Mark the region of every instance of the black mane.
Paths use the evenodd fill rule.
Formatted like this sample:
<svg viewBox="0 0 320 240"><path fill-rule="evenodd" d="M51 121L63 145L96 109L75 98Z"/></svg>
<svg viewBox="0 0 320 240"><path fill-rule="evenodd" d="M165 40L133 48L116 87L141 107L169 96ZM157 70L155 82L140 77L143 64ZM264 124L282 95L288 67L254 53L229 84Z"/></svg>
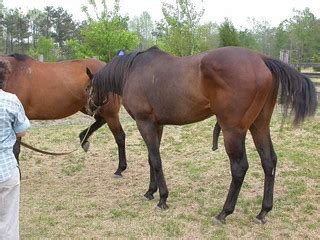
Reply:
<svg viewBox="0 0 320 240"><path fill-rule="evenodd" d="M120 95L122 95L123 87L126 81L127 76L132 70L137 59L144 56L144 54L155 50L158 51L162 51L158 47L154 46L146 50L133 52L127 55L119 56L114 57L114 58L99 71L95 75L92 81L93 92L95 93L97 103L101 104L105 97L110 92Z"/></svg>
<svg viewBox="0 0 320 240"><path fill-rule="evenodd" d="M16 60L21 61L25 61L31 58L32 57L28 57L30 56L24 54L14 53L15 54L11 54L7 56L14 57Z"/></svg>
<svg viewBox="0 0 320 240"><path fill-rule="evenodd" d="M1 61L0 62L0 89L3 89L5 85L6 76L8 71L8 68L6 63Z"/></svg>

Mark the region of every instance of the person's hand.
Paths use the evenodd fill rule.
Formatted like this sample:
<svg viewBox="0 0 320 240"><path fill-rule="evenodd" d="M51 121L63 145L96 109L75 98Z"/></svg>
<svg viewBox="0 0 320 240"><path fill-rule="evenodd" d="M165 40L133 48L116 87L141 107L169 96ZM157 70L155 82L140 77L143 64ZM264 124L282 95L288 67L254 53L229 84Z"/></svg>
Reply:
<svg viewBox="0 0 320 240"><path fill-rule="evenodd" d="M22 137L26 135L26 131L23 132L17 133L16 132L16 137L19 137L17 138Z"/></svg>

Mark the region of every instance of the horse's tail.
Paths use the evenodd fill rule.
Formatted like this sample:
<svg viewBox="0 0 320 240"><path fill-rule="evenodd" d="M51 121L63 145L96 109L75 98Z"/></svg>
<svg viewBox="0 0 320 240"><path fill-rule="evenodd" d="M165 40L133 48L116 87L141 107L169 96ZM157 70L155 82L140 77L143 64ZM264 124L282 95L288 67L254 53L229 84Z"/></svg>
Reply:
<svg viewBox="0 0 320 240"><path fill-rule="evenodd" d="M304 121L307 116L311 116L315 114L317 106L317 96L316 92L315 87L311 80L307 77L288 65L281 61L263 56L263 60L272 73L273 74L273 78L280 82L281 87L280 98L280 103L283 104L284 111L283 112L285 117L287 114L290 107L295 113L293 123L295 126Z"/></svg>
<svg viewBox="0 0 320 240"><path fill-rule="evenodd" d="M6 62L4 61L0 61L0 89L3 89L5 85L6 77L6 76L8 72L8 67Z"/></svg>

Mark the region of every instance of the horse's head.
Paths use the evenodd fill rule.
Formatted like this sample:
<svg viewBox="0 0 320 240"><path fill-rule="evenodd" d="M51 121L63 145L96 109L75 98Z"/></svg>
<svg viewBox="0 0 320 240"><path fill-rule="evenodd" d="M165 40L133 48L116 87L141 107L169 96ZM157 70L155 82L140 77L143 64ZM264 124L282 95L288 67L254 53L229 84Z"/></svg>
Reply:
<svg viewBox="0 0 320 240"><path fill-rule="evenodd" d="M93 84L94 80L94 73L93 75L89 68L87 68L86 71L88 76L90 80L89 84L86 91L87 91L88 99L87 97L86 112L87 110L88 114L93 115L97 113L102 106L108 102L108 96L101 98L99 92L96 88L95 90L95 85Z"/></svg>

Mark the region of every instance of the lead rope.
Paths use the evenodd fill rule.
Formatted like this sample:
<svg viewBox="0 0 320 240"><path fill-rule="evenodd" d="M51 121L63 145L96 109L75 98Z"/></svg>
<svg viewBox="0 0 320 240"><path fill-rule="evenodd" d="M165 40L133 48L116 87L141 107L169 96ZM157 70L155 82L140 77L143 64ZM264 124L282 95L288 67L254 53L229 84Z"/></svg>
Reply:
<svg viewBox="0 0 320 240"><path fill-rule="evenodd" d="M19 141L21 145L27 148L37 152L49 155L59 156L63 155L67 155L72 153L78 150L82 145L87 136L92 125L90 125L87 130L85 135L83 139L80 143L80 146L73 150L66 152L51 152L42 150L32 146L28 144L21 141L21 139L16 141Z"/></svg>
<svg viewBox="0 0 320 240"><path fill-rule="evenodd" d="M21 141L21 138L16 140L21 144L21 145L27 148L37 152L49 155L59 156L63 155L67 155L72 153L78 150L82 145L87 136L92 125L92 123L88 128L88 129L83 139L80 143L80 146L73 150L68 152L50 152L39 149L32 146L28 144ZM17 160L18 167L20 178L20 182L22 178L22 176L19 162L18 158Z"/></svg>

